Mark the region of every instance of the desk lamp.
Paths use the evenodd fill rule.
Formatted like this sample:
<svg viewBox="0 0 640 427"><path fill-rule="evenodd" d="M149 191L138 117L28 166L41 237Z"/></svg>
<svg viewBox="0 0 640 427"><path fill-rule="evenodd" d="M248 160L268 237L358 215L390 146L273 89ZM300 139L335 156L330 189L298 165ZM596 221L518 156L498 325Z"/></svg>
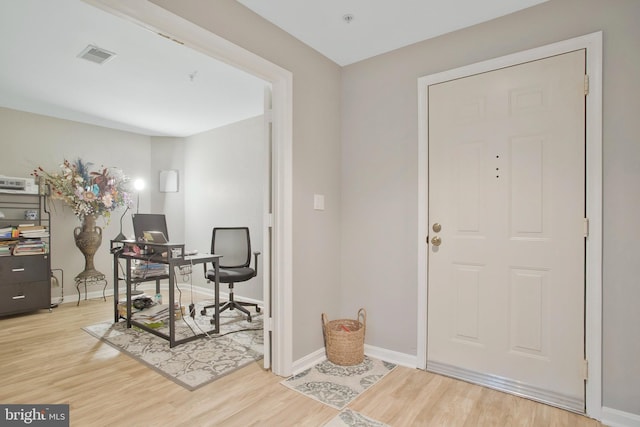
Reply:
<svg viewBox="0 0 640 427"><path fill-rule="evenodd" d="M140 196L140 192L144 189L145 185L145 181L139 178L134 181L134 188L137 193L136 213L139 213ZM129 205L123 214L120 219L120 233L115 240L119 240L122 235L122 240L126 240L125 236L122 233L122 220L129 208ZM133 289L131 292L131 296L138 296L144 294L143 290Z"/></svg>
<svg viewBox="0 0 640 427"><path fill-rule="evenodd" d="M126 236L123 234L122 229L122 222L124 217L128 211L129 209L129 207L128 204L125 210L120 218L120 231L118 235L112 240L117 241L122 241L126 240Z"/></svg>
<svg viewBox="0 0 640 427"><path fill-rule="evenodd" d="M134 187L137 193L137 198L136 213L139 213L140 191L144 189L145 183L143 179L138 179L134 181ZM130 208L128 204L120 219L120 229L119 234L112 240L117 241L122 241L127 240L126 236L123 233L123 219Z"/></svg>

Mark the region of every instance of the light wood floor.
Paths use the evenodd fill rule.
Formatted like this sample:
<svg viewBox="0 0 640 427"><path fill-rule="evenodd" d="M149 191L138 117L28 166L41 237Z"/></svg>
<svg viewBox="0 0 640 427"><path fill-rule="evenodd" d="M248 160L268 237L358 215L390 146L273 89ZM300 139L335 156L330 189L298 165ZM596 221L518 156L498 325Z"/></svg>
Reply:
<svg viewBox="0 0 640 427"><path fill-rule="evenodd" d="M187 390L81 330L85 326L112 319L112 301L84 300L78 308L72 295L73 304L64 304L50 312L44 310L37 313L0 318L0 404L69 404L71 426L278 426L321 426L335 416L338 411L280 385L282 378L264 370L258 362L192 392ZM349 405L351 409L393 426L601 426L598 422L566 411L419 370L399 367Z"/></svg>

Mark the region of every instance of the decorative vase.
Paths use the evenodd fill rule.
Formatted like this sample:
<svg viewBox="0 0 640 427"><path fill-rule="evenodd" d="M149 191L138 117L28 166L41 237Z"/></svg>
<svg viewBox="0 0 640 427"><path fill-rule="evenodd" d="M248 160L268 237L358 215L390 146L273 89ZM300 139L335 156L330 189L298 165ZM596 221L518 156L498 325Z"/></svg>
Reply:
<svg viewBox="0 0 640 427"><path fill-rule="evenodd" d="M85 267L83 271L76 276L76 280L83 280L100 277L104 277L104 274L96 270L94 264L94 256L102 241L102 229L96 225L96 217L93 215L86 215L82 220L82 226L74 228L74 233L75 243L85 257Z"/></svg>

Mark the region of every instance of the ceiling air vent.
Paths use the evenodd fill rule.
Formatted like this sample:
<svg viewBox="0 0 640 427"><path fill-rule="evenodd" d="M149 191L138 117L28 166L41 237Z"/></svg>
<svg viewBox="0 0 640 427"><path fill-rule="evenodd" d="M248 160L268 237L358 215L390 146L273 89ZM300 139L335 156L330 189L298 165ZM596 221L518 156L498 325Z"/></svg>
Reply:
<svg viewBox="0 0 640 427"><path fill-rule="evenodd" d="M99 64L103 64L115 56L116 54L101 48L94 45L89 45L77 56L88 61Z"/></svg>

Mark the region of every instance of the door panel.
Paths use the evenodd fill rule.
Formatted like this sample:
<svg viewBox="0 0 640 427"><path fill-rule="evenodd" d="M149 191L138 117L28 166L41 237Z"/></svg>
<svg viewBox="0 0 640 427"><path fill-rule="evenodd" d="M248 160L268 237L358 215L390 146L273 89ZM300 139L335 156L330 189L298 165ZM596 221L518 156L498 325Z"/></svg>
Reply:
<svg viewBox="0 0 640 427"><path fill-rule="evenodd" d="M484 378L512 383L518 393L574 410L584 411L584 382L581 371L584 358L584 219L585 213L584 50L430 86L428 94L429 128L429 218L430 238L439 237L441 245L430 245L428 252L428 335L427 370L441 370L482 383ZM430 228L435 222L443 226L439 233Z"/></svg>

